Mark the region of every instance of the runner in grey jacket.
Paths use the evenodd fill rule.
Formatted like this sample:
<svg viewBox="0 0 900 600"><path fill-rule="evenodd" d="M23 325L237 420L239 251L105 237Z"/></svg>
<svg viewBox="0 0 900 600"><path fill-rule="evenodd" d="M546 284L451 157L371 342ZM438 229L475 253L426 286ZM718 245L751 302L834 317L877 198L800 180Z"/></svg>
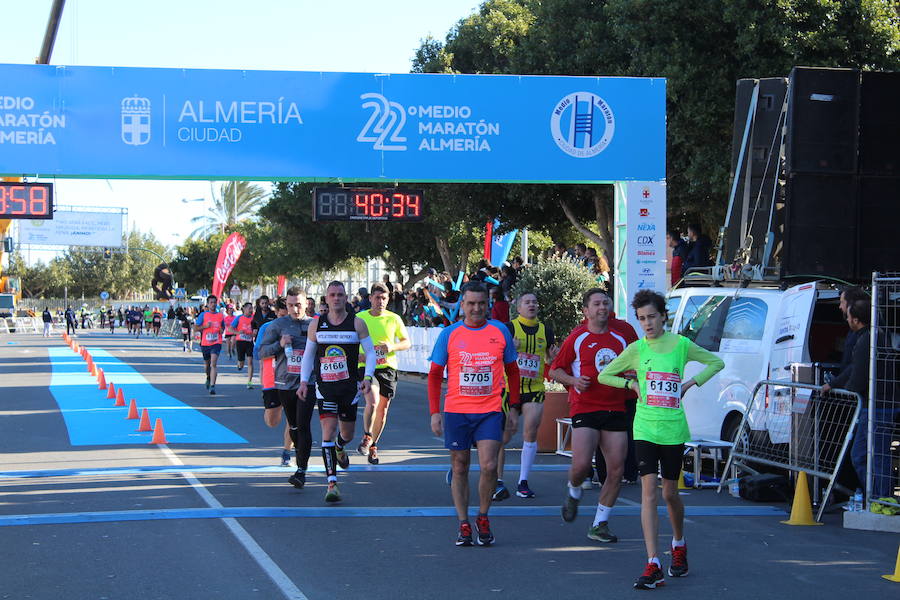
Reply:
<svg viewBox="0 0 900 600"><path fill-rule="evenodd" d="M278 391L278 396L290 427L290 434L295 447L297 470L289 479L290 483L299 489L305 485L305 475L311 450L312 442L310 423L315 402L314 395L307 401L300 400L296 392L300 385L302 356L306 346L308 330L312 320L305 316L306 298L305 292L296 286L287 290L286 300L288 315L271 321L264 331L264 335L259 347L259 356L263 358L275 356L275 387Z"/></svg>

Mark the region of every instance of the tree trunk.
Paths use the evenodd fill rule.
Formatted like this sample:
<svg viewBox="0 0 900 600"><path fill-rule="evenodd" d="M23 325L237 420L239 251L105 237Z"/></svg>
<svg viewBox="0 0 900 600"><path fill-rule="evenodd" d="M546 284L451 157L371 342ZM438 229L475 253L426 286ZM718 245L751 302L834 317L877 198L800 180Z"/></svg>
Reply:
<svg viewBox="0 0 900 600"><path fill-rule="evenodd" d="M436 245L444 267L444 270L448 272L454 272L454 266L452 262L451 252L449 247L449 243L447 239L440 236L435 236Z"/></svg>
<svg viewBox="0 0 900 600"><path fill-rule="evenodd" d="M613 212L608 205L610 201L601 194L601 190L597 189L591 192L594 205L595 218L600 234L595 233L578 220L571 208L567 199L560 198L559 203L566 217L575 228L591 242L598 246L598 252L612 267L613 249L613 226L612 222Z"/></svg>

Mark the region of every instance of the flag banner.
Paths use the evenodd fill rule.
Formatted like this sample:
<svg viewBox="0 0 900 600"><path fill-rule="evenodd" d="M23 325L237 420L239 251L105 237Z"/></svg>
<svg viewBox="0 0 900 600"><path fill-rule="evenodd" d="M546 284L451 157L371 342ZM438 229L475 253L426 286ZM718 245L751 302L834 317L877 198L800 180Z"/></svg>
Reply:
<svg viewBox="0 0 900 600"><path fill-rule="evenodd" d="M281 296L285 295L287 282L286 276L282 275L279 275L277 281L277 296Z"/></svg>
<svg viewBox="0 0 900 600"><path fill-rule="evenodd" d="M228 278L246 246L246 240L240 233L232 233L223 244L219 252L213 278L212 294L220 299Z"/></svg>

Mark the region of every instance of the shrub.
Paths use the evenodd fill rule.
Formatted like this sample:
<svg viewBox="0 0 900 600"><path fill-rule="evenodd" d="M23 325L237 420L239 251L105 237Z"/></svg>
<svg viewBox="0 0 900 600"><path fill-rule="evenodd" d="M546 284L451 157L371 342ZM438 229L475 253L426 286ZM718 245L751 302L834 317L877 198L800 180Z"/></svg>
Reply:
<svg viewBox="0 0 900 600"><path fill-rule="evenodd" d="M520 273L517 282L512 290L512 298L518 298L522 293L531 292L536 293L540 307L539 317L543 322L551 327L557 340L562 341L583 318L581 307L581 297L584 292L593 287L606 287L596 281L596 277L580 263L568 258L549 258L540 261L536 264L525 269ZM515 305L511 309L515 316Z"/></svg>

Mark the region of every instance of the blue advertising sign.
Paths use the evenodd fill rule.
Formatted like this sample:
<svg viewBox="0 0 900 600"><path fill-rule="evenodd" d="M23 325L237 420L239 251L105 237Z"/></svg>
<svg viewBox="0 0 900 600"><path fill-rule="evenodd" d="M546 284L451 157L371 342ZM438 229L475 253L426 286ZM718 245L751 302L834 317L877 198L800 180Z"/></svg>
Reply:
<svg viewBox="0 0 900 600"><path fill-rule="evenodd" d="M149 178L437 181L584 182L663 179L665 175L665 80L657 78L341 73L0 65L0 78L7 83L0 97L0 169L4 175Z"/></svg>
<svg viewBox="0 0 900 600"><path fill-rule="evenodd" d="M105 301L105 300L109 299L110 296L108 292L104 291L101 291L99 295L101 299Z"/></svg>

